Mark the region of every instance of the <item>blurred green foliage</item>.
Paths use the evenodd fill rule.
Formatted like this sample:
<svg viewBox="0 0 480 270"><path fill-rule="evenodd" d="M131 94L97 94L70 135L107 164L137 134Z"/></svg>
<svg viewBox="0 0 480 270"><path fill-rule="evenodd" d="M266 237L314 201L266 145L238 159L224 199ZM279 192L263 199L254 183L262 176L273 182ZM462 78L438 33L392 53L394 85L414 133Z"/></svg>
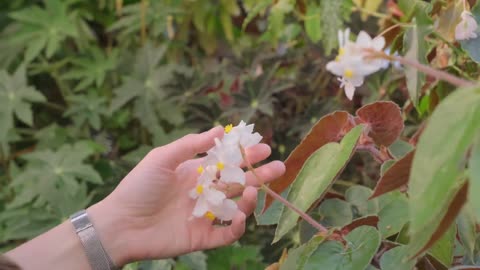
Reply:
<svg viewBox="0 0 480 270"><path fill-rule="evenodd" d="M322 116L337 109L352 111L373 100L390 99L405 105L406 135L412 134L420 123L432 110L439 98L453 90L450 86L438 82L420 86L428 88L416 109L411 108L403 75L393 68L380 72L372 77L351 103L345 99L336 82L325 70L325 63L333 57L332 52L337 46L337 31L347 26L375 33L392 21L376 18L376 9L350 0L157 0L12 0L0 2L0 249L7 250L65 220L70 214L99 200L109 193L129 170L152 148L167 143L188 133L202 131L218 124L236 123L240 120L255 123L258 130L273 149L273 158L284 159L314 123ZM168 260L130 264L125 269L263 269L264 261L273 262L279 258L282 248L300 240L294 238L269 246L274 232L271 227L259 228L249 224L249 231L240 244L204 253L196 253ZM360 192L365 190L347 187L355 183L371 186L378 177L378 165L367 155L357 154L341 180L335 186L339 191ZM371 210L358 199L343 203L357 206L355 213L341 218L330 214L343 206L332 200L319 209L325 223L342 224ZM412 18L407 1L398 1L405 14L392 22L408 23ZM402 51L402 31L389 41L392 51ZM473 62L454 50L453 55L461 59L466 67L472 67ZM466 73L476 77L475 68L468 68ZM447 66L455 72L463 72L454 66ZM424 77L414 82L425 84ZM425 50L438 44L429 43Z"/></svg>

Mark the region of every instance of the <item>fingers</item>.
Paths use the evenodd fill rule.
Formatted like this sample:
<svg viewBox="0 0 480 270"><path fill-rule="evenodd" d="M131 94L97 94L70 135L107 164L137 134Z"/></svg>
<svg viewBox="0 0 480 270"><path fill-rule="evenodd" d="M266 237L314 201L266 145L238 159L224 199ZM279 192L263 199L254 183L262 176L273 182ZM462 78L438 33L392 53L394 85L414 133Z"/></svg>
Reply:
<svg viewBox="0 0 480 270"><path fill-rule="evenodd" d="M245 225L246 215L241 211L237 211L236 215L235 215L230 226L222 227L212 227L212 231L208 236L208 240L205 244L205 249L209 249L227 245L231 244L237 240L244 234L245 230Z"/></svg>
<svg viewBox="0 0 480 270"><path fill-rule="evenodd" d="M249 186L251 187L246 187L243 192L242 197L237 203L239 210L243 212L247 216L251 215L253 212L256 206L257 202L257 189L254 187Z"/></svg>
<svg viewBox="0 0 480 270"><path fill-rule="evenodd" d="M273 180L283 175L286 169L284 163L280 161L273 161L260 167L255 170L256 174L258 178L254 176L252 172L250 171L246 173L246 186L260 186Z"/></svg>
<svg viewBox="0 0 480 270"><path fill-rule="evenodd" d="M258 187L263 184L268 183L276 179L281 176L285 173L285 166L283 162L279 161L273 161L269 163L255 169L256 174L258 178L254 176L252 172L250 171L246 173L246 182L245 186L249 186ZM226 190L226 194L229 198L238 196L242 193L243 189L241 186L231 186Z"/></svg>
<svg viewBox="0 0 480 270"><path fill-rule="evenodd" d="M183 137L169 144L162 147L158 148L161 153L162 160L165 167L174 169L181 163L187 160L192 158L199 153L203 153L207 151L215 145L214 139L223 137L223 128L219 126L211 129L208 131L198 134L190 134Z"/></svg>
<svg viewBox="0 0 480 270"><path fill-rule="evenodd" d="M254 164L263 160L267 158L271 153L271 149L269 145L265 144L258 144L253 146L246 149L245 150L246 155L248 160L251 164ZM244 161L241 166L245 167L247 166Z"/></svg>

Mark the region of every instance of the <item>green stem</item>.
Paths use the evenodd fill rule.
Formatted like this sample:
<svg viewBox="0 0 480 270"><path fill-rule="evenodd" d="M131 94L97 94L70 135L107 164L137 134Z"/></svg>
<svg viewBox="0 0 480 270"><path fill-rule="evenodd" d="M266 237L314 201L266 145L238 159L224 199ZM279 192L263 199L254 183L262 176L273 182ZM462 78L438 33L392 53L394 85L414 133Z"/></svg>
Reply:
<svg viewBox="0 0 480 270"><path fill-rule="evenodd" d="M262 189L271 196L276 199L295 212L307 222L319 231L325 233L329 231L323 226L306 213L301 210L277 193L272 190L267 186L265 185L263 180L257 174L251 163L249 161L246 155L245 150L241 145L240 148L241 152L244 160L248 168L252 173L259 183L262 183L261 186Z"/></svg>

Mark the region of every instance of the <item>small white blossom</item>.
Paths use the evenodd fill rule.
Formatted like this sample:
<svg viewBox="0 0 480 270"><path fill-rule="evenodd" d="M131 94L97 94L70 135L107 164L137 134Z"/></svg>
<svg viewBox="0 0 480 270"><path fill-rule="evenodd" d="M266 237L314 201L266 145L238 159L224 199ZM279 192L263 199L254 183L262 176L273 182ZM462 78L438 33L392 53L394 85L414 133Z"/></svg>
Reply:
<svg viewBox="0 0 480 270"><path fill-rule="evenodd" d="M218 139L215 139L215 147L207 152L208 155L205 160L205 164L208 166L214 165L220 172L220 178L219 180L225 183L238 183L244 186L245 182L245 172L239 167L242 162L242 155L240 149L238 145L228 144L224 143Z"/></svg>
<svg viewBox="0 0 480 270"><path fill-rule="evenodd" d="M262 140L262 136L258 133L253 133L254 125L252 124L248 125L242 120L237 126L233 127L232 125L228 125L225 129L225 134L222 142L226 144L232 144L237 146L240 145L245 148L258 144Z"/></svg>
<svg viewBox="0 0 480 270"><path fill-rule="evenodd" d="M226 195L224 193L213 188L213 182L216 178L216 170L214 166L209 166L202 172L197 182L197 185L189 193L190 197L197 200L197 202L194 208L192 215L196 217L201 217L205 215L212 207L216 206L220 207L225 199L226 199Z"/></svg>
<svg viewBox="0 0 480 270"><path fill-rule="evenodd" d="M218 219L227 221L232 219L238 209L237 205L234 201L227 199L225 194L215 188L216 183L220 182L228 184L237 183L244 185L246 180L245 173L241 167L243 159L240 146L246 148L258 144L262 138L259 133L253 133L254 125L247 125L242 120L238 126L226 125L224 137L221 139L215 138L215 146L207 152L207 155L201 165L197 170L199 174L196 187L189 192L191 198L197 200L196 204L193 210L192 216L197 217L206 217L211 220ZM219 179L216 178L219 173Z"/></svg>
<svg viewBox="0 0 480 270"><path fill-rule="evenodd" d="M352 99L356 87L363 85L364 77L376 72L381 69L387 67L385 60L379 59L369 59L368 56L369 52L366 50L382 51L385 45L385 39L381 36L372 39L366 32L361 31L358 36L356 42L351 41L349 38L350 30L346 28L345 32L339 31L338 37L340 46L338 55L335 60L328 63L326 67L330 72L338 76L341 83L341 87L345 89L345 93L349 99Z"/></svg>
<svg viewBox="0 0 480 270"><path fill-rule="evenodd" d="M477 38L477 36L478 36L476 32L478 27L478 25L475 19L471 13L465 10L464 10L461 15L461 22L456 26L455 31L455 39L460 41L461 40L465 40Z"/></svg>

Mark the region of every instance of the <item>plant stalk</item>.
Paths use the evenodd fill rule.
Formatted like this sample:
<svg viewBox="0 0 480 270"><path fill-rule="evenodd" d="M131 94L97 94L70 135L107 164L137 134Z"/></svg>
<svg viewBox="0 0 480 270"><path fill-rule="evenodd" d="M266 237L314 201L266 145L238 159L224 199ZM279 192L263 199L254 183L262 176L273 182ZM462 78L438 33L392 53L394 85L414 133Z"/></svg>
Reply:
<svg viewBox="0 0 480 270"><path fill-rule="evenodd" d="M377 58L381 58L386 59L392 61L397 61L401 64L411 66L419 71L431 76L437 79L446 81L456 86L461 87L469 87L474 86L473 82L460 78L449 73L444 71L435 69L426 65L422 64L417 61L403 57L399 56L389 55L383 52L370 49L365 49L370 53L372 57Z"/></svg>
<svg viewBox="0 0 480 270"><path fill-rule="evenodd" d="M241 151L242 156L248 168L252 173L257 180L261 183L261 188L267 193L276 199L295 212L307 222L319 231L325 233L329 232L324 226L319 223L306 213L301 210L280 195L272 190L267 186L265 185L263 180L257 175L255 170L252 165L249 161L246 155L245 150L242 146L239 146Z"/></svg>

